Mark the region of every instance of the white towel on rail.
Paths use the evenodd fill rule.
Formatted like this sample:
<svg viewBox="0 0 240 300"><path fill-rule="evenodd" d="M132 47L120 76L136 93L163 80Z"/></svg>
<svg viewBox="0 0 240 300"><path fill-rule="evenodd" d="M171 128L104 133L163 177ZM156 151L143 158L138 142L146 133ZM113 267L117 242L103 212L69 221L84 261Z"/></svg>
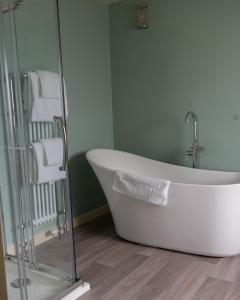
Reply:
<svg viewBox="0 0 240 300"><path fill-rule="evenodd" d="M130 174L122 171L115 171L114 178L113 187L112 187L114 191L128 196L158 205L166 206L168 201L168 196L170 181L161 179L160 178L146 177L134 174Z"/></svg>
<svg viewBox="0 0 240 300"><path fill-rule="evenodd" d="M47 98L47 99L51 98L55 99L59 99L61 95L61 91L60 86L61 86L60 82L60 78L59 74L50 71L38 70L36 72L38 76L40 85L39 88L39 92L40 92L39 96L43 98Z"/></svg>
<svg viewBox="0 0 240 300"><path fill-rule="evenodd" d="M47 98L41 97L41 92L42 94L40 82L37 72L27 72L27 79L25 79L24 84L23 92L24 96L24 108L28 115L29 122L54 122L54 116L63 117L63 108L61 98L60 96L58 98ZM65 84L64 87L64 98L65 100L66 118L68 114L67 96L66 93ZM56 90L56 95L58 94L60 95L59 91L60 91L60 85L57 92Z"/></svg>
<svg viewBox="0 0 240 300"><path fill-rule="evenodd" d="M50 166L44 166L44 150L42 144L43 143L37 142L33 143L32 142L33 157L32 170L32 174L31 179L32 183L39 184L58 181L58 180L66 178L66 172L60 170L61 164L60 165Z"/></svg>
<svg viewBox="0 0 240 300"><path fill-rule="evenodd" d="M43 150L44 166L49 166L62 165L63 163L63 161L64 147L62 138L51 138L49 139L40 139L39 141L42 145L43 146Z"/></svg>
<svg viewBox="0 0 240 300"><path fill-rule="evenodd" d="M56 99L60 100L61 98L61 91L62 93L61 86L61 78L59 74L57 73L45 70L36 70L37 76L38 74L39 86L39 95L41 98L50 99ZM66 88L65 79L63 79L63 86L64 98L65 102L66 116L68 115L68 108Z"/></svg>

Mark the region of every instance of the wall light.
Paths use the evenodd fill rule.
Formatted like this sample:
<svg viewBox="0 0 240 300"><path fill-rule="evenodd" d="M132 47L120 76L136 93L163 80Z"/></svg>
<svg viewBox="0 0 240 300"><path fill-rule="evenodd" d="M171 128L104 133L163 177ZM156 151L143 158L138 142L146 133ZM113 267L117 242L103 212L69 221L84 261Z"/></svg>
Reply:
<svg viewBox="0 0 240 300"><path fill-rule="evenodd" d="M137 7L137 25L138 29L146 29L150 26L148 26L147 17L147 10L148 6L145 1L140 1Z"/></svg>

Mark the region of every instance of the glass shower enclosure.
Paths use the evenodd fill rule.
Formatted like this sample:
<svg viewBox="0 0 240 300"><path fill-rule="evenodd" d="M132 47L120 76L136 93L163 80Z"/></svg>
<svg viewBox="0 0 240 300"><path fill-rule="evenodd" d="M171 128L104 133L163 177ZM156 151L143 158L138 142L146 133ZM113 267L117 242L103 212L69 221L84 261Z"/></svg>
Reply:
<svg viewBox="0 0 240 300"><path fill-rule="evenodd" d="M67 87L63 77L59 19L58 0L0 0L0 127L0 217L3 231L8 289L8 295L11 300L19 299L23 300L27 299L42 300L52 299L64 289L76 281L76 270L71 208L68 177L67 154L67 134L66 130L67 114ZM26 104L26 87L29 83L29 73L37 70L49 71L59 75L60 84L61 116L54 116L53 120L47 121L32 122L29 117L30 109ZM41 183L33 181L33 144L42 139L53 139L60 138L63 142L63 164L60 169L66 173L62 179Z"/></svg>

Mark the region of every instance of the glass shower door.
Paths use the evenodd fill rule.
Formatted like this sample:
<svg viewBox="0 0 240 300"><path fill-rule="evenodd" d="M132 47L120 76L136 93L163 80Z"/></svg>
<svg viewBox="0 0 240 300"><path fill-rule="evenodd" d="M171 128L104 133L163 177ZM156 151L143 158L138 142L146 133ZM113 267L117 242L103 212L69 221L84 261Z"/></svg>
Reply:
<svg viewBox="0 0 240 300"><path fill-rule="evenodd" d="M67 102L62 72L60 39L58 19L57 0L38 0L16 1L0 0L1 5L0 20L1 31L0 44L1 86L0 143L1 149L0 158L6 172L1 171L0 183L1 199L1 218L4 229L5 253L9 266L9 273L15 275L16 286L14 288L14 277L10 282L11 299L18 299L16 295L20 293L22 299L46 300L50 299L76 280L76 273L71 208L68 180L68 172L66 164L66 178L52 182L40 184L32 182L30 175L32 171L32 144L40 140L58 137L62 138L66 147L67 137L66 129L67 113ZM28 116L29 112L25 105L24 87L28 78L28 74L39 70L50 71L60 75L61 81L62 118L54 118L53 122L30 122ZM15 272L13 266L17 266Z"/></svg>
<svg viewBox="0 0 240 300"><path fill-rule="evenodd" d="M10 265L6 260L6 267L8 284L15 282L18 286L18 290L16 291L15 295L22 299L27 299L27 294L26 273L24 255L24 240L22 226L23 222L22 203L20 200L21 189L19 179L19 163L18 146L16 126L16 108L13 102L13 87L11 77L7 76L11 73L15 71L14 66L15 62L12 58L11 63L7 63L10 56L14 59L14 53L13 40L9 38L13 23L13 18L9 15L7 18L1 14L0 19L1 32L0 39L1 76L0 101L1 122L0 143L1 151L0 155L1 163L1 213L4 240L5 252L11 251L14 257L14 261ZM8 293L9 299L12 299L12 293Z"/></svg>

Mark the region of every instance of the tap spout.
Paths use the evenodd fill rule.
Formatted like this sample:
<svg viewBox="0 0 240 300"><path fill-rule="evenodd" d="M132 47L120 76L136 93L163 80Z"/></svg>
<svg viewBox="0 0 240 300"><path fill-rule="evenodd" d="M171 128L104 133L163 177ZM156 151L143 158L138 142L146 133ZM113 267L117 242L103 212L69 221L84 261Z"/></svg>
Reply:
<svg viewBox="0 0 240 300"><path fill-rule="evenodd" d="M193 122L193 138L195 145L198 141L198 119L196 113L192 111L189 111L185 116L185 122L188 123L190 122L190 118Z"/></svg>
<svg viewBox="0 0 240 300"><path fill-rule="evenodd" d="M193 168L194 168L198 167L199 161L199 153L205 149L203 147L199 145L198 140L198 119L196 113L192 112L194 111L189 111L185 116L185 121L186 123L190 123L190 119L192 121L193 125L193 143L190 149L186 152L187 158L192 157L193 163Z"/></svg>

